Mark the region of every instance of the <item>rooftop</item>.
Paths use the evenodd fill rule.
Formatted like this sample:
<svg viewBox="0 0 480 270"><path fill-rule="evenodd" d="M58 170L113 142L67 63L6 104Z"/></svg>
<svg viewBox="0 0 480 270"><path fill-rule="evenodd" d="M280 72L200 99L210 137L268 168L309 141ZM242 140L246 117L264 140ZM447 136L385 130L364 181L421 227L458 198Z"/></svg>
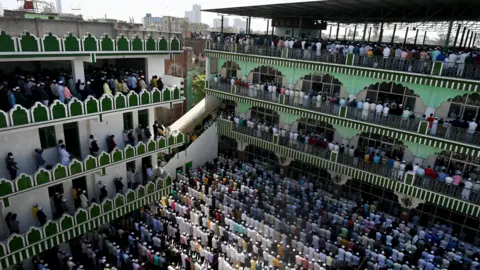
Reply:
<svg viewBox="0 0 480 270"><path fill-rule="evenodd" d="M480 14L478 11L480 4L480 0L406 0L402 1L394 0L325 0L323 1L317 1L263 5L236 7L212 9L203 10L201 11L212 12L227 15L247 16L272 19L275 18L308 18L343 23L366 23L383 22L387 23L400 22L411 22L430 21L435 22L455 20L456 21L480 21Z"/></svg>

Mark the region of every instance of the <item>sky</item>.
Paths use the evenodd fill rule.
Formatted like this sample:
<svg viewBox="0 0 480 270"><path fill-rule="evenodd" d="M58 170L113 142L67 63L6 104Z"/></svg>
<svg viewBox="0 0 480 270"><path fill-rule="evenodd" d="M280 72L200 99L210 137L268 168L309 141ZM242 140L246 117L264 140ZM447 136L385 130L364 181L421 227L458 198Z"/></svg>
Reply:
<svg viewBox="0 0 480 270"><path fill-rule="evenodd" d="M64 13L81 13L86 18L103 18L107 15L107 18L129 21L129 17L133 17L136 23L141 23L146 13L150 13L154 16L165 16L184 17L184 12L192 9L193 4L201 5L203 9L258 5L265 4L271 4L272 1L265 0L243 0L240 2L228 2L217 0L186 0L174 1L142 0L137 1L121 0L62 0L62 8ZM252 26L253 30L265 31L268 23L262 19L252 19ZM14 9L18 7L20 2L16 0L0 0L2 9ZM202 12L202 22L212 26L213 24L213 19L218 17L216 13ZM305 0L287 0L282 2L305 2ZM233 19L239 17L229 16L230 25L233 25ZM79 8L82 10L72 12L72 8L75 9ZM56 0L41 0L55 3Z"/></svg>

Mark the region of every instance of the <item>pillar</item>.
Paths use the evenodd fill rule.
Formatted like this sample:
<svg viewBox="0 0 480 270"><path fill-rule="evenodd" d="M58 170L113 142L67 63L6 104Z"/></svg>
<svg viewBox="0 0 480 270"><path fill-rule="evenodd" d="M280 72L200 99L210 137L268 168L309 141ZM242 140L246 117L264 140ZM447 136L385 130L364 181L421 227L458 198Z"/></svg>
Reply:
<svg viewBox="0 0 480 270"><path fill-rule="evenodd" d="M408 33L409 29L409 27L407 27L406 30L403 44L405 45L407 40Z"/></svg>
<svg viewBox="0 0 480 270"><path fill-rule="evenodd" d="M472 47L472 43L475 32L474 34L472 30L472 32L468 46L470 49Z"/></svg>
<svg viewBox="0 0 480 270"><path fill-rule="evenodd" d="M221 19L221 30L220 32L223 37L224 20L224 16L222 14ZM247 20L247 30L248 28L248 18Z"/></svg>
<svg viewBox="0 0 480 270"><path fill-rule="evenodd" d="M372 27L369 27L368 40L366 41L370 42L371 33L372 29Z"/></svg>
<svg viewBox="0 0 480 270"><path fill-rule="evenodd" d="M331 38L332 30L333 26L330 26L329 37L330 40Z"/></svg>
<svg viewBox="0 0 480 270"><path fill-rule="evenodd" d="M352 40L354 41L356 36L357 24L355 24L354 29L353 37Z"/></svg>
<svg viewBox="0 0 480 270"><path fill-rule="evenodd" d="M463 29L461 38L459 43L459 47L462 47L465 35L466 29L468 28L464 27Z"/></svg>
<svg viewBox="0 0 480 270"><path fill-rule="evenodd" d="M85 74L83 60L72 60L71 63L72 71L72 75L74 79L74 82L76 82L80 79L83 82L85 82Z"/></svg>
<svg viewBox="0 0 480 270"><path fill-rule="evenodd" d="M457 42L458 38L461 28L461 24L458 24L457 30L456 33L453 44L452 48L453 47L455 47Z"/></svg>
<svg viewBox="0 0 480 270"><path fill-rule="evenodd" d="M472 46L475 46L476 41L477 33L475 33L472 44Z"/></svg>
<svg viewBox="0 0 480 270"><path fill-rule="evenodd" d="M237 159L241 160L242 162L245 158L245 150L248 145L248 144L242 141L237 140Z"/></svg>
<svg viewBox="0 0 480 270"><path fill-rule="evenodd" d="M162 78L165 73L165 60L164 56L160 55L151 55L145 58L145 66L146 64L145 73L145 80L147 84L154 75L155 75Z"/></svg>
<svg viewBox="0 0 480 270"><path fill-rule="evenodd" d="M268 37L269 29L269 22L271 21L267 20L267 27L266 34Z"/></svg>
<svg viewBox="0 0 480 270"><path fill-rule="evenodd" d="M426 35L427 37L427 31L425 31L423 38L422 46L423 45L425 45Z"/></svg>
<svg viewBox="0 0 480 270"><path fill-rule="evenodd" d="M365 23L363 34L362 39L363 43L365 41L367 29L367 23Z"/></svg>
<svg viewBox="0 0 480 270"><path fill-rule="evenodd" d="M384 24L384 22L381 22L380 31L379 38L379 42L382 42L383 34L383 32L384 28L383 30Z"/></svg>
<svg viewBox="0 0 480 270"><path fill-rule="evenodd" d="M394 43L394 39L395 37L397 24L394 24L393 35L392 33L391 43L393 44Z"/></svg>
<svg viewBox="0 0 480 270"><path fill-rule="evenodd" d="M449 23L447 34L445 41L444 48L446 52L448 49L449 44L450 40L450 36L452 31L453 24L453 20L452 19Z"/></svg>
<svg viewBox="0 0 480 270"><path fill-rule="evenodd" d="M464 43L462 47L465 47L463 48L467 47L467 43L471 30L468 29L467 32L464 42Z"/></svg>
<svg viewBox="0 0 480 270"><path fill-rule="evenodd" d="M347 28L345 28L344 39L345 41L347 38Z"/></svg>
<svg viewBox="0 0 480 270"><path fill-rule="evenodd" d="M415 46L417 41L419 29L417 29L416 32L414 42L414 44Z"/></svg>
<svg viewBox="0 0 480 270"><path fill-rule="evenodd" d="M251 29L251 17L249 17L248 20L248 29L247 30L249 35L250 35Z"/></svg>
<svg viewBox="0 0 480 270"><path fill-rule="evenodd" d="M340 28L340 24L338 21L337 25L336 34L336 38L334 39L338 40L339 32Z"/></svg>

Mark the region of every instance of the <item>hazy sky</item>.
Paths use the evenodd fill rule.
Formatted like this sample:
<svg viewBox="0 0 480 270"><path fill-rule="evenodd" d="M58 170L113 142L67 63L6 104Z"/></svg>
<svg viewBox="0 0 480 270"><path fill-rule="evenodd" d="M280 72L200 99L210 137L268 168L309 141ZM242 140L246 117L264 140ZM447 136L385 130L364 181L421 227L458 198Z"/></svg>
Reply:
<svg viewBox="0 0 480 270"><path fill-rule="evenodd" d="M264 4L271 4L273 1L263 0L244 0L237 2L232 2L216 0L182 0L176 1L162 0L158 1L152 0L140 0L136 1L126 0L62 0L62 8L64 13L79 13L79 11L72 11L72 9L80 8L82 15L86 18L98 18L105 17L124 20L128 21L129 17L133 17L137 23L141 23L141 18L147 13L152 13L152 16L167 16L184 17L184 12L192 9L193 4L201 5L202 9L206 9L228 7L257 5ZM19 7L17 0L0 0L1 7L4 9L13 9ZM252 19L252 28L255 30L266 30L266 21L262 19ZM212 26L214 18L218 17L215 13L202 12L202 22ZM303 2L306 0L286 0L278 2ZM234 16L229 17L230 25L232 25ZM42 0L55 3L56 0Z"/></svg>

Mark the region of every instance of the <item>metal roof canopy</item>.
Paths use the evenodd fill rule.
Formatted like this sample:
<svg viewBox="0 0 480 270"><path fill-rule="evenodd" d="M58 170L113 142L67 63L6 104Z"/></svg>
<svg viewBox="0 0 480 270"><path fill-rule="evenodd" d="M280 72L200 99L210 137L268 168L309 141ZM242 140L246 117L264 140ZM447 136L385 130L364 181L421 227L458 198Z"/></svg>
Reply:
<svg viewBox="0 0 480 270"><path fill-rule="evenodd" d="M321 1L275 4L212 9L202 10L202 11L218 13L224 15L231 15L271 19L276 18L308 18L349 24L354 23L378 23L382 22L387 23L402 22L406 23L419 22L432 22L449 21L453 20L458 21L480 21L480 0L327 0Z"/></svg>

